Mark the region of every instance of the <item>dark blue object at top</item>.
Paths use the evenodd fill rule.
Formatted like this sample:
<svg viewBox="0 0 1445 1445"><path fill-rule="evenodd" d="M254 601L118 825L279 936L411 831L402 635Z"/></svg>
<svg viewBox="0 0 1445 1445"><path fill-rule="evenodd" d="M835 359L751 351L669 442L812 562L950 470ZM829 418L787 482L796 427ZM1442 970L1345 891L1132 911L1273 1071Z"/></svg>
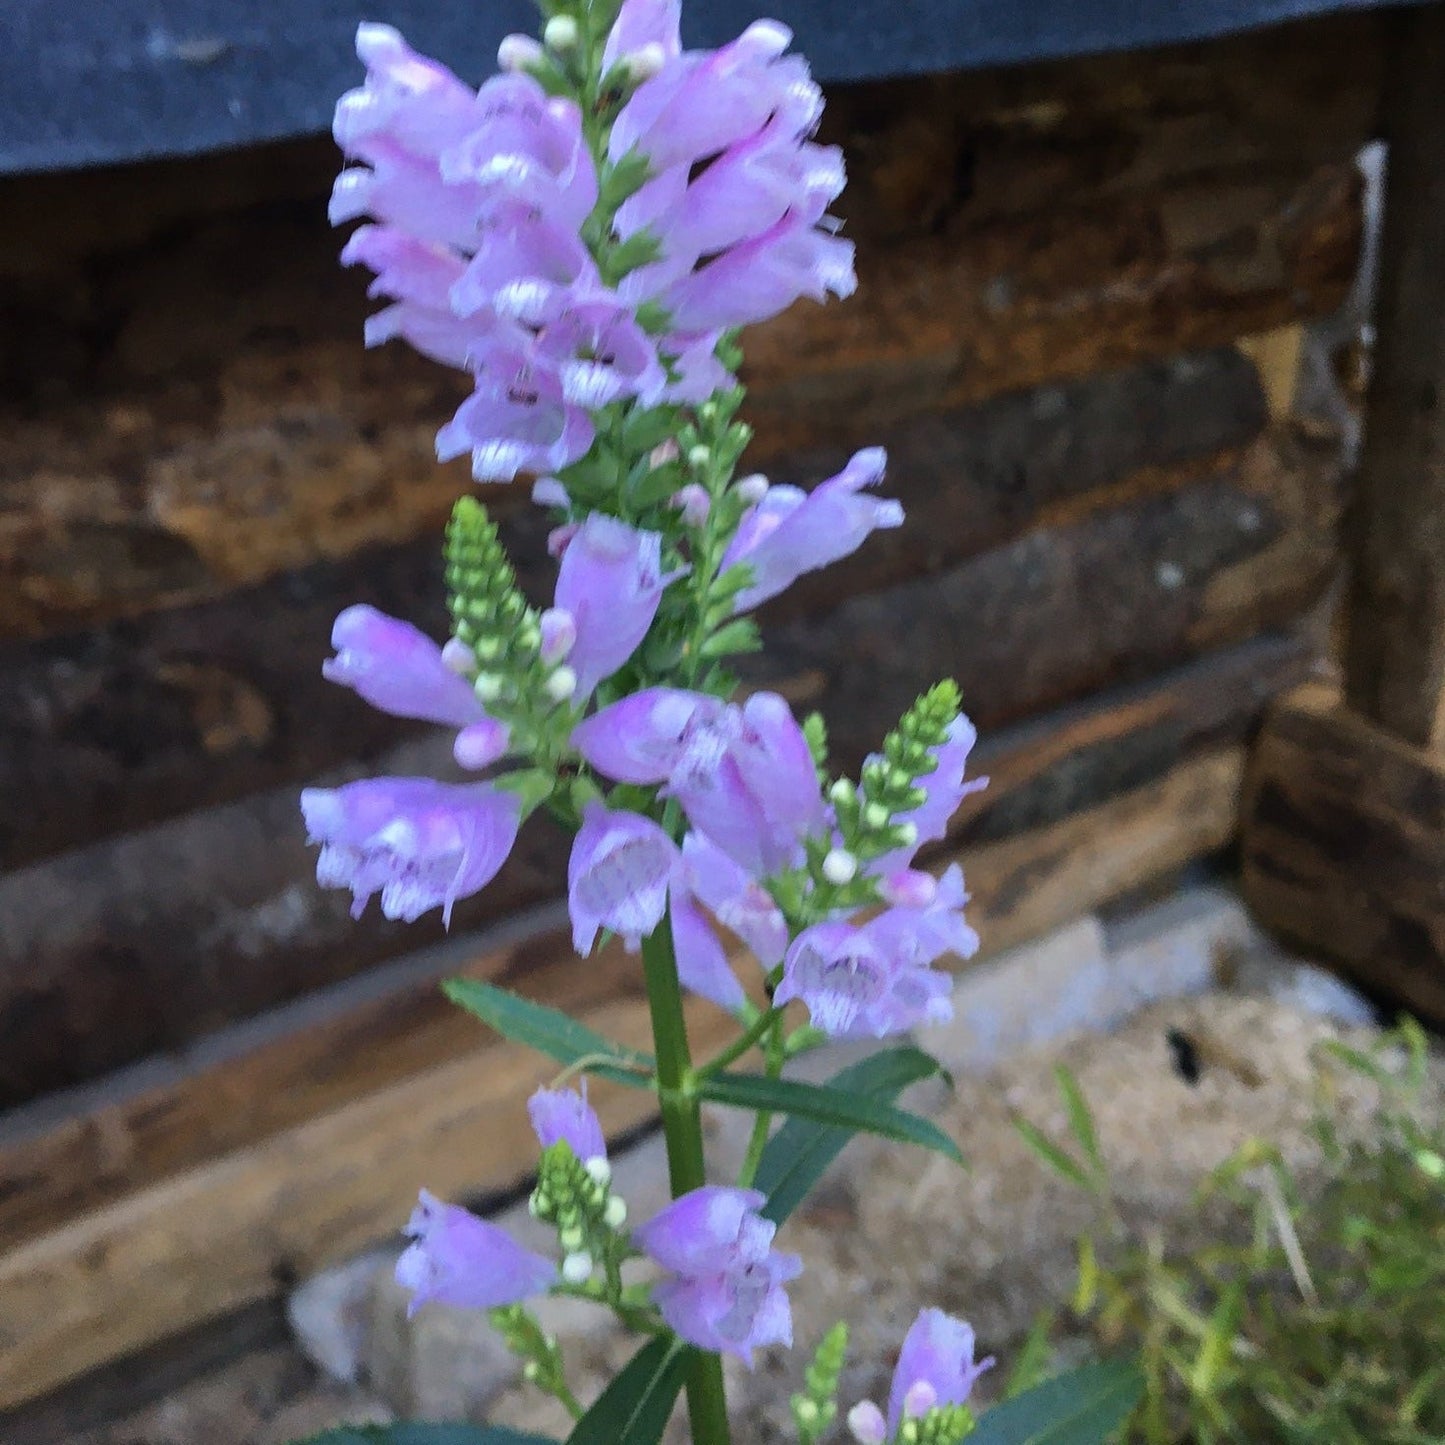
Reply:
<svg viewBox="0 0 1445 1445"><path fill-rule="evenodd" d="M350 44L359 19L387 21L401 28L416 48L447 60L459 73L478 81L494 68L497 41L510 30L536 31L536 12L526 0L143 0L0 0L0 172L48 170L202 151L322 132L329 127L334 98L361 78ZM1308 14L1370 7L1377 0L853 0L685 0L684 39L688 45L719 45L761 13L788 23L820 79L845 80L991 65L1205 38Z"/></svg>

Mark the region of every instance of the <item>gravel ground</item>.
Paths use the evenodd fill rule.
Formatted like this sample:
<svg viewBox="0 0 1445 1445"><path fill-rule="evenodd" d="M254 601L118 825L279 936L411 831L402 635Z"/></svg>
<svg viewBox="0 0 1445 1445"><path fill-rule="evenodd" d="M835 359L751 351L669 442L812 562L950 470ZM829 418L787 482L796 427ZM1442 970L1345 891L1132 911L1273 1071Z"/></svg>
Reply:
<svg viewBox="0 0 1445 1445"><path fill-rule="evenodd" d="M1095 1110L1100 1136L1125 1214L1167 1232L1176 1245L1207 1237L1212 1225L1190 1212L1188 1200L1200 1178L1251 1136L1273 1138L1306 1174L1314 1156L1307 1125L1319 1098L1311 1053L1323 1038L1361 1036L1279 1003L1216 992L1150 1007L1115 1033L1035 1050L1010 1060L988 1075L962 1079L954 1096L915 1096L959 1142L971 1169L871 1141L860 1142L789 1227L785 1244L805 1257L806 1273L792 1288L797 1343L809 1351L829 1322L846 1317L855 1333L843 1400L882 1393L901 1336L921 1303L934 1303L973 1319L983 1348L1006 1359L1039 1310L1070 1287L1074 1237L1090 1221L1090 1204L1039 1168L1010 1126L1011 1109L1062 1132L1063 1121L1051 1070L1061 1060L1076 1072ZM336 1423L387 1420L383 1389L397 1399L396 1381L376 1378L348 1387L323 1379L296 1349L281 1346L252 1352L123 1420L70 1438L74 1445L276 1445ZM432 1367L463 1375L475 1365L490 1381L470 1408L475 1417L565 1435L562 1413L518 1384L497 1386L494 1347L458 1311L448 1328L429 1333ZM740 1440L769 1442L786 1438L787 1397L797 1386L798 1356L768 1352L753 1373L732 1369ZM626 1340L568 1315L559 1322L579 1393L593 1392L631 1349ZM400 1329L395 1298L378 1283L367 1328L381 1338ZM1374 1091L1349 1080L1334 1097L1344 1121L1364 1119ZM1181 1077L1168 1038L1171 1029L1191 1039L1201 1067L1196 1082ZM373 1339L368 1357L377 1378L379 1356ZM671 1439L686 1440L680 1419Z"/></svg>

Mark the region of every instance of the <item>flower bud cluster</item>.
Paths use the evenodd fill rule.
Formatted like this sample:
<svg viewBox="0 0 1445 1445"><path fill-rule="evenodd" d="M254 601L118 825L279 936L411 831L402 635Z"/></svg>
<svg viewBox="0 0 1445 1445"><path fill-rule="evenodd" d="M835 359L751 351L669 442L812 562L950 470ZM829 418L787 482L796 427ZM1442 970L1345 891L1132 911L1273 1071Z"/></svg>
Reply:
<svg viewBox="0 0 1445 1445"><path fill-rule="evenodd" d="M846 1354L849 1332L846 1323L838 1322L826 1333L804 1375L804 1390L791 1396L790 1407L801 1445L811 1445L827 1432L837 1416L836 1398Z"/></svg>
<svg viewBox="0 0 1445 1445"><path fill-rule="evenodd" d="M517 586L517 578L486 507L472 497L461 497L452 511L445 546L448 603L455 640L468 650L470 681L483 706L497 718L528 714L540 701L552 702L551 675L542 666L542 622ZM462 666L468 661L453 650Z"/></svg>
<svg viewBox="0 0 1445 1445"><path fill-rule="evenodd" d="M539 1165L538 1181L528 1203L533 1216L555 1226L563 1253L561 1274L564 1281L577 1288L586 1284L599 1264L616 1255L619 1242L618 1232L627 1221L626 1203L611 1191L611 1167L602 1155L580 1161L568 1142L560 1139L543 1150Z"/></svg>

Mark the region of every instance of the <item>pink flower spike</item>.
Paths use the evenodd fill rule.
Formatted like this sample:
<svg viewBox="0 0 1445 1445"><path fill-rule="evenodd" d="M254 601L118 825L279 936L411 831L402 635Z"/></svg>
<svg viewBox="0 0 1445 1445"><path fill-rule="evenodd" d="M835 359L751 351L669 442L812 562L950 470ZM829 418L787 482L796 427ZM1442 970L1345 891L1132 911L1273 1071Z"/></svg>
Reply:
<svg viewBox="0 0 1445 1445"><path fill-rule="evenodd" d="M528 1103L529 1118L540 1145L545 1150L560 1141L565 1141L578 1159L584 1162L594 1158L607 1159L605 1138L599 1119L587 1100L585 1079L581 1091L569 1089L540 1089L532 1095Z"/></svg>
<svg viewBox="0 0 1445 1445"><path fill-rule="evenodd" d="M661 568L661 534L636 530L621 521L598 512L588 516L562 555L554 603L572 614L578 632L569 660L578 680L575 698L580 701L627 662L646 636L658 609L664 588L686 572L684 568L664 575Z"/></svg>
<svg viewBox="0 0 1445 1445"><path fill-rule="evenodd" d="M891 1384L887 1428L891 1439L909 1412L909 1405L916 1407L928 1399L931 1406L965 1404L978 1378L995 1363L991 1357L975 1363L975 1336L972 1327L934 1307L921 1311L906 1335Z"/></svg>
<svg viewBox="0 0 1445 1445"><path fill-rule="evenodd" d="M590 954L598 932L604 929L621 936L629 949L635 951L642 937L651 933L663 917L680 855L674 843L656 823L639 815L623 811L611 812L598 802L588 806L573 845L568 867L568 906L572 922L574 948L584 957Z"/></svg>
<svg viewBox="0 0 1445 1445"><path fill-rule="evenodd" d="M707 1185L682 1196L634 1233L635 1243L672 1275L654 1288L653 1298L666 1321L681 1337L703 1349L734 1354L751 1366L753 1349L772 1344L792 1345L792 1319L784 1284L801 1274L801 1259L772 1249L776 1226L758 1213L765 1200L758 1191Z"/></svg>
<svg viewBox="0 0 1445 1445"><path fill-rule="evenodd" d="M433 1301L462 1308L485 1309L515 1303L546 1291L558 1278L554 1263L518 1245L504 1230L459 1207L440 1202L424 1190L405 1230L414 1240L396 1262L395 1280L412 1294L407 1313L412 1316L423 1304Z"/></svg>
<svg viewBox="0 0 1445 1445"><path fill-rule="evenodd" d="M373 706L392 715L463 728L488 719L469 682L445 665L441 647L412 625L363 604L345 609L337 618L330 638L337 654L322 664L324 678L352 689Z"/></svg>

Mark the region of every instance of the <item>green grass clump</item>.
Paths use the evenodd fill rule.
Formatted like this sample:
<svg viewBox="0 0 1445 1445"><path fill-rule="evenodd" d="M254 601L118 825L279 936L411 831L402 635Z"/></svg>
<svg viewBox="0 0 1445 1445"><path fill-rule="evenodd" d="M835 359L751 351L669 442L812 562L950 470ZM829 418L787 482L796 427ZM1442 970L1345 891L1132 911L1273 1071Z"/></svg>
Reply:
<svg viewBox="0 0 1445 1445"><path fill-rule="evenodd" d="M1339 1045L1326 1046L1321 1078L1342 1067L1367 1075L1381 1087L1368 1130L1343 1137L1327 1110L1315 1123L1325 1168L1306 1188L1294 1178L1277 1149L1265 1142L1250 1144L1209 1178L1196 1203L1218 1227L1211 1247L1182 1257L1161 1237L1141 1238L1127 1229L1114 1209L1087 1106L1068 1074L1060 1076L1076 1150L1066 1149L1021 1120L1020 1131L1050 1168L1096 1195L1101 1204L1099 1229L1082 1240L1073 1315L1103 1349L1136 1351L1147 1381L1146 1393L1123 1438L1132 1445L1441 1445L1445 1440L1445 1120L1424 1118L1417 1104L1427 1073L1428 1047L1423 1030L1408 1020L1368 1055Z"/></svg>

